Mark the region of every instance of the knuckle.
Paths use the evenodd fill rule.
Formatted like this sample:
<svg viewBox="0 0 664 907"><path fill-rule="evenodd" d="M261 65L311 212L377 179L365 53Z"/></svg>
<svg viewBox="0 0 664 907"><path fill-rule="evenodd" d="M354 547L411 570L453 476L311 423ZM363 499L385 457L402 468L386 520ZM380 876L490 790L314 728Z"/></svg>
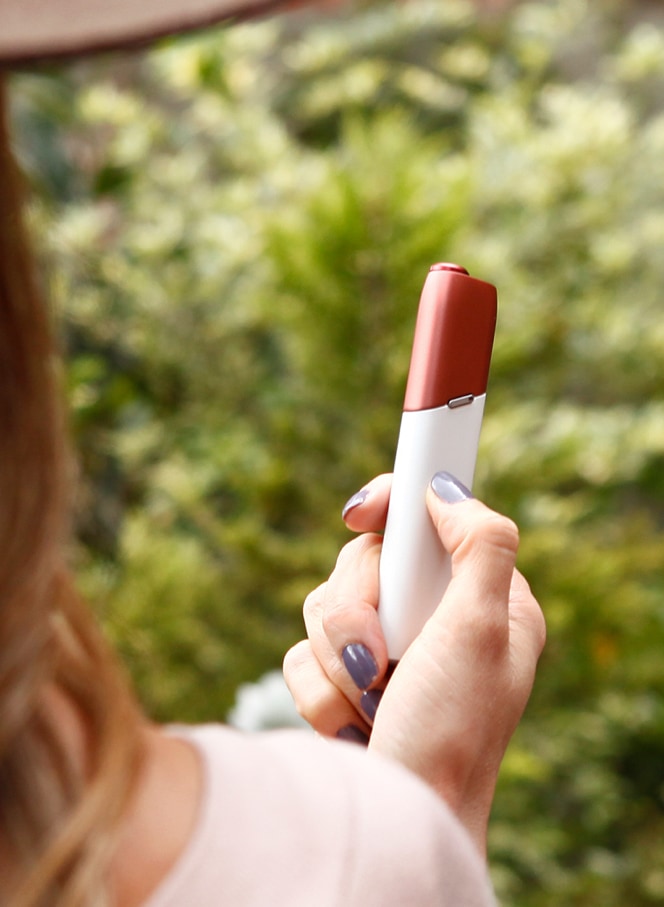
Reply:
<svg viewBox="0 0 664 907"><path fill-rule="evenodd" d="M282 666L285 680L290 690L290 679L298 674L311 656L311 648L308 640L301 640L289 649L284 656Z"/></svg>
<svg viewBox="0 0 664 907"><path fill-rule="evenodd" d="M492 514L483 520L474 524L468 532L466 540L469 545L479 545L494 549L515 559L519 546L519 530L515 522L509 518L499 514Z"/></svg>
<svg viewBox="0 0 664 907"><path fill-rule="evenodd" d="M311 683L311 669L312 663L315 659L309 640L302 640L289 649L286 653L283 660L283 672L285 681L293 699L297 712L312 725L320 719L320 714L326 710L326 700L329 695L321 684Z"/></svg>
<svg viewBox="0 0 664 907"><path fill-rule="evenodd" d="M323 631L328 638L336 638L348 622L352 605L346 598L333 597L328 600L322 614L322 623Z"/></svg>
<svg viewBox="0 0 664 907"><path fill-rule="evenodd" d="M536 597L532 592L526 579L516 570L513 579L512 606L516 619L521 621L528 629L532 638L532 642L536 657L539 658L546 644L547 636L547 627L545 614Z"/></svg>
<svg viewBox="0 0 664 907"><path fill-rule="evenodd" d="M363 546L365 535L359 535L347 542L340 550L337 556L335 567L336 569L341 570L345 569L348 563L356 557L359 549Z"/></svg>
<svg viewBox="0 0 664 907"><path fill-rule="evenodd" d="M535 643L537 648L537 657L540 656L545 647L547 638L547 629L545 616L541 608L535 599L533 599L534 604L533 611L533 622Z"/></svg>
<svg viewBox="0 0 664 907"><path fill-rule="evenodd" d="M327 583L322 583L308 594L305 599L303 606L303 613L305 620L312 618L322 610L322 604L324 600Z"/></svg>
<svg viewBox="0 0 664 907"><path fill-rule="evenodd" d="M370 532L365 532L346 543L341 549L337 558L336 567L340 569L346 569L350 564L363 557L371 550L381 543L382 538L379 534Z"/></svg>

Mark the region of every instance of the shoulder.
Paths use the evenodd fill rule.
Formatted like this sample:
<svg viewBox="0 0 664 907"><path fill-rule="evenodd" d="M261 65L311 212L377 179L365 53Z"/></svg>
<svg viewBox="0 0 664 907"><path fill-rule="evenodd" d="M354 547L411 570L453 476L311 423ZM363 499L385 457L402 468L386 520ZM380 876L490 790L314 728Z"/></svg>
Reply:
<svg viewBox="0 0 664 907"><path fill-rule="evenodd" d="M204 907L219 900L196 900L194 891L215 891L222 901L246 905L270 903L295 907L311 903L311 891L317 891L316 905L354 905L387 907L406 904L464 907L488 907L493 904L483 863L458 821L429 788L401 767L355 746L321 739L305 731L284 731L247 735L216 725L179 729L174 732L199 752L204 779L197 825L186 851L147 907L160 907L180 903L186 891L188 904Z"/></svg>
<svg viewBox="0 0 664 907"><path fill-rule="evenodd" d="M302 785L303 823L312 824L324 818L327 835L340 845L335 853L343 872L339 890L346 894L331 903L387 907L407 904L443 907L486 907L494 903L488 882L486 866L466 832L446 804L423 782L399 764L356 745L306 736L289 732L266 737L263 744L287 759L292 752L292 767Z"/></svg>

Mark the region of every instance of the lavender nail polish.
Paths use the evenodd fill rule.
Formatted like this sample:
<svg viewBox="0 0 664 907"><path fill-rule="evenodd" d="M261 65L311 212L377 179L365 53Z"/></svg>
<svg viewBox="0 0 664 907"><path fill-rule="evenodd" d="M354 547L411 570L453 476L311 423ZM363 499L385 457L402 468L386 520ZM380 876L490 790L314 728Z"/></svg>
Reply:
<svg viewBox="0 0 664 907"><path fill-rule="evenodd" d="M338 739L360 744L366 746L369 742L369 737L357 726L351 724L341 728L336 735Z"/></svg>
<svg viewBox="0 0 664 907"><path fill-rule="evenodd" d="M471 491L461 482L448 472L443 471L435 474L431 483L432 488L436 495L442 500L448 503L457 503L473 498Z"/></svg>
<svg viewBox="0 0 664 907"><path fill-rule="evenodd" d="M347 670L356 686L361 690L366 690L376 678L378 673L377 665L373 656L367 647L360 643L346 645L342 653L342 659Z"/></svg>
<svg viewBox="0 0 664 907"><path fill-rule="evenodd" d="M381 700L383 694L383 690L370 690L362 693L360 700L360 706L371 723L374 720L378 706Z"/></svg>
<svg viewBox="0 0 664 907"><path fill-rule="evenodd" d="M344 506L342 512L342 519L345 519L348 513L365 502L369 493L369 488L363 488L350 497Z"/></svg>

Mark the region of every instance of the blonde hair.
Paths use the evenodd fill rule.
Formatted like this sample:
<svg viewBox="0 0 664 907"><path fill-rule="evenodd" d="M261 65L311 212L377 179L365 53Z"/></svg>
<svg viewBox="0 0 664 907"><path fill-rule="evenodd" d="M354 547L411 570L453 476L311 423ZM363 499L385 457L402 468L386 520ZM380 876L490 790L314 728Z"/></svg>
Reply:
<svg viewBox="0 0 664 907"><path fill-rule="evenodd" d="M70 522L70 483L64 419L59 399L58 365L48 312L42 300L22 216L23 204L18 169L11 153L6 82L0 77L0 805L0 901L19 907L79 907L109 903L108 868L119 823L130 797L140 761L139 710L92 615L78 597L64 561ZM63 696L84 730L84 764L75 758L50 714L49 695Z"/></svg>

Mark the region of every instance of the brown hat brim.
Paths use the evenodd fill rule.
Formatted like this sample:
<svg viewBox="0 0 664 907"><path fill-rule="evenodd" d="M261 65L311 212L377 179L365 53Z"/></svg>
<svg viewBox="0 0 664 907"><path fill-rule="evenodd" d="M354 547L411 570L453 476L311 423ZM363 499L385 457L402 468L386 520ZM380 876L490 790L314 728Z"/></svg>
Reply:
<svg viewBox="0 0 664 907"><path fill-rule="evenodd" d="M188 31L229 20L240 21L257 17L302 4L302 0L291 2L284 0L0 0L0 63L7 65L68 57L132 47L169 35Z"/></svg>

